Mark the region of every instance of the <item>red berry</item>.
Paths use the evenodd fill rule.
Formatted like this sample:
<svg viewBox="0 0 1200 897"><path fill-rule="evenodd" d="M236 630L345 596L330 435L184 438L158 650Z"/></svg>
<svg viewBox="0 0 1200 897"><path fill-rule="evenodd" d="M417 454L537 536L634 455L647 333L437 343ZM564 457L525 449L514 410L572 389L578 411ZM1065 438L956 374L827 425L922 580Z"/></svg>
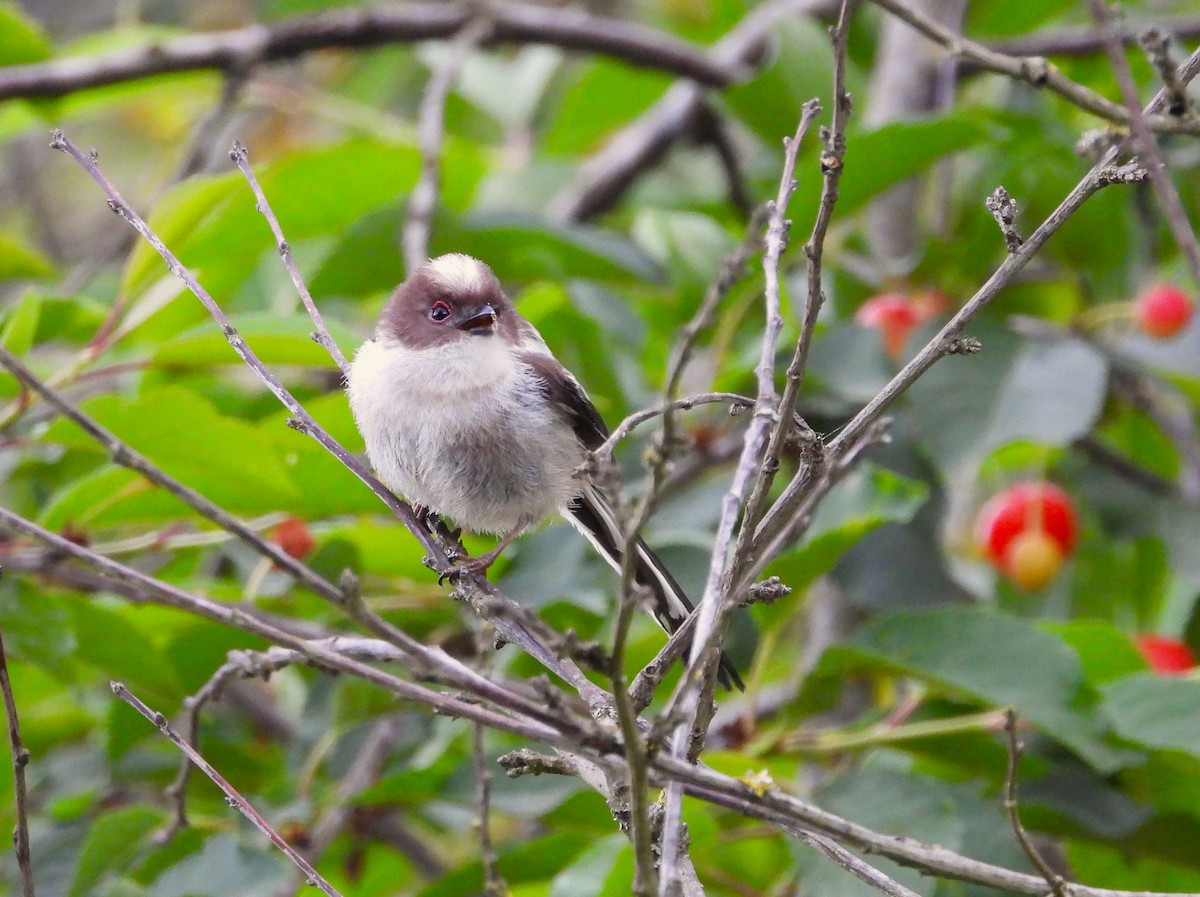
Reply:
<svg viewBox="0 0 1200 897"><path fill-rule="evenodd" d="M903 352L905 343L912 330L924 320L922 309L913 303L908 294L898 293L883 293L870 298L860 306L855 315L855 321L861 326L880 329L886 351L894 358L898 358Z"/></svg>
<svg viewBox="0 0 1200 897"><path fill-rule="evenodd" d="M285 553L294 558L301 559L310 554L315 547L316 543L306 522L296 517L289 517L277 526L273 535L273 539Z"/></svg>
<svg viewBox="0 0 1200 897"><path fill-rule="evenodd" d="M1040 590L1050 583L1061 568L1065 558L1063 551L1056 540L1044 531L1032 530L1018 534L1012 541L1005 556L1003 570L1010 580L1023 589L1030 591Z"/></svg>
<svg viewBox="0 0 1200 897"><path fill-rule="evenodd" d="M1058 486L1047 482L1026 482L1013 485L988 501L980 512L976 522L975 540L981 551L992 564L1024 588L1037 589L1048 583L1075 546L1078 530L1077 518L1070 496Z"/></svg>
<svg viewBox="0 0 1200 897"><path fill-rule="evenodd" d="M1187 326L1193 317L1194 309L1190 296L1183 290L1173 285L1161 284L1150 287L1136 300L1134 311L1135 320L1142 331L1151 337L1162 339L1174 336Z"/></svg>
<svg viewBox="0 0 1200 897"><path fill-rule="evenodd" d="M1171 674L1189 671L1197 665L1196 659L1189 647L1180 640L1148 633L1142 633L1135 636L1134 643L1151 669L1158 674Z"/></svg>

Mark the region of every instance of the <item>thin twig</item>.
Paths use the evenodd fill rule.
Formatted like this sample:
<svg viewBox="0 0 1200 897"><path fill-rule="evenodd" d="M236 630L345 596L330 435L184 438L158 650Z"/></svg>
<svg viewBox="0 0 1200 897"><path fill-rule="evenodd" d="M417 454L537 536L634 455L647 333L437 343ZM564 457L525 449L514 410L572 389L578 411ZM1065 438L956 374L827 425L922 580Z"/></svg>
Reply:
<svg viewBox="0 0 1200 897"><path fill-rule="evenodd" d="M335 603L340 603L343 591L299 560L193 489L168 474L72 403L57 390L37 376L6 348L0 345L0 365L7 369L24 385L104 447L113 462L142 475L279 567L315 593Z"/></svg>
<svg viewBox="0 0 1200 897"><path fill-rule="evenodd" d="M491 838L490 829L491 794L491 775L487 767L484 739L484 727L476 723L473 728L473 742L472 749L474 770L476 781L476 802L480 813L475 823L480 843L481 857L485 875L485 885L484 892L487 897L504 897L508 892L508 886L498 868L498 856Z"/></svg>
<svg viewBox="0 0 1200 897"><path fill-rule="evenodd" d="M367 734L345 773L340 779L329 805L316 821L308 828L303 853L310 863L317 862L337 837L350 823L356 810L355 801L362 792L378 781L383 772L401 729L400 714L393 714L377 721ZM302 879L281 887L276 893L276 897L286 897L297 892L304 883Z"/></svg>
<svg viewBox="0 0 1200 897"><path fill-rule="evenodd" d="M197 745L200 713L209 703L220 698L230 681L240 678L266 678L275 672L291 665L309 663L308 657L294 650L274 646L266 651L230 651L225 662L216 670L199 690L183 701L182 737L193 746ZM335 636L325 640L327 647L343 655L370 662L404 662L404 656L395 646L381 640L344 636ZM186 791L193 767L185 758L175 779L164 791L175 810L172 822L154 839L161 844L167 843L181 830L189 826L186 810Z"/></svg>
<svg viewBox="0 0 1200 897"><path fill-rule="evenodd" d="M778 396L774 382L774 360L780 332L783 324L777 278L777 263L786 238L786 205L795 187L794 172L799 146L816 110L807 105L795 135L785 143L785 157L778 196L771 210L763 264L767 279L765 294L766 324L757 371L758 391L753 416L744 437L743 448L732 482L722 501L720 518L703 596L697 605L695 634L690 651L688 668L680 684L681 692L695 696L682 705L681 722L675 727L671 751L680 758L687 755L689 736L703 690L708 659L718 637L717 621L725 593L728 553L739 513L777 413ZM665 797L659 894L668 897L679 885L678 854L682 843L681 792L678 787L668 786Z"/></svg>
<svg viewBox="0 0 1200 897"><path fill-rule="evenodd" d="M1034 845L1026 832L1020 819L1018 801L1018 770L1023 747L1017 736L1017 715L1011 708L1005 711L1004 728L1007 737L1008 759L1005 781L1004 807L1019 846L1033 865L1041 874L1056 897L1068 897L1067 884L1064 879L1051 868Z"/></svg>
<svg viewBox="0 0 1200 897"><path fill-rule="evenodd" d="M13 769L16 822L13 838L14 849L21 878L23 897L35 897L35 890L30 847L28 820L29 807L25 771L30 759L30 753L24 746L21 738L18 711L11 683L3 641L0 634L0 689L6 714Z"/></svg>
<svg viewBox="0 0 1200 897"><path fill-rule="evenodd" d="M833 108L831 125L824 134L825 147L820 162L823 177L821 197L811 234L804 247L807 264L807 286L804 318L796 345L786 373L785 388L780 402L779 417L771 431L759 474L746 507L734 552L733 567L741 571L751 564L754 538L778 470L786 442L793 432L792 418L797 404L819 315L824 303L822 276L824 242L837 200L846 151L846 130L853 102L846 88L846 60L848 49L848 30L853 4L843 4L837 26L830 32L833 51ZM802 464L816 474L825 464L823 445L813 432L808 431Z"/></svg>
<svg viewBox="0 0 1200 897"><path fill-rule="evenodd" d="M322 644L296 636L279 627L232 606L197 596L112 559L103 557L0 506L0 528L20 533L41 542L62 555L84 563L113 579L132 585L150 600L259 636L278 645L298 651L311 662L356 676L402 698L429 706L437 713L479 721L495 728L558 747L572 748L581 739L600 745L608 741L589 723L579 719L560 706L553 714L542 712L550 721L542 722L516 712L503 713L446 693L439 692L384 672L333 650ZM486 701L497 694L495 683L485 689L478 676L474 679L463 677L463 690ZM442 660L435 668L450 678L461 678L455 665ZM525 704L523 697L513 694L505 700ZM574 738L564 734L574 730Z"/></svg>
<svg viewBox="0 0 1200 897"><path fill-rule="evenodd" d="M490 19L482 17L470 20L448 43L445 56L436 67L425 88L418 111L418 141L421 157L420 175L409 197L405 224L401 236L406 273L411 276L426 260L440 186L440 162L443 144L446 101L470 53L491 31Z"/></svg>
<svg viewBox="0 0 1200 897"><path fill-rule="evenodd" d="M158 728L162 734L192 761L225 795L229 805L237 809L301 870L309 884L313 885L329 897L341 897L340 893L313 868L311 864L284 839L222 775L184 739L173 730L165 716L152 710L120 683L113 681L111 685L113 693Z"/></svg>
<svg viewBox="0 0 1200 897"><path fill-rule="evenodd" d="M602 461L610 460L617 443L624 439L642 424L660 416L666 417L670 410L689 410L699 405L708 404L728 404L731 410L750 407L754 404L753 399L736 393L718 392L698 394L672 400L628 415L611 433L604 443L594 450L593 454Z"/></svg>
<svg viewBox="0 0 1200 897"><path fill-rule="evenodd" d="M1032 56L1054 56L1077 57L1104 52L1105 42L1093 26L1081 27L1067 27L1051 30L1042 30L989 44L994 51L1017 57ZM1176 18L1167 18L1159 21L1160 26L1181 40L1188 40L1200 37L1200 17L1187 16ZM1130 29L1121 28L1118 35L1123 43L1133 44L1135 36ZM972 67L967 63L964 68Z"/></svg>
<svg viewBox="0 0 1200 897"><path fill-rule="evenodd" d="M890 897L920 897L916 893L853 854L827 837L799 828L792 828L789 833L795 838L811 847L872 888Z"/></svg>
<svg viewBox="0 0 1200 897"><path fill-rule="evenodd" d="M1171 52L1171 44L1172 30L1152 26L1144 29L1138 36L1138 43L1146 54L1168 93L1166 104L1168 113L1172 115L1183 115L1192 112L1192 104L1187 92L1186 85L1182 83L1177 74L1177 65ZM1107 34L1103 34L1106 46L1111 45Z"/></svg>
<svg viewBox="0 0 1200 897"><path fill-rule="evenodd" d="M311 338L328 352L344 376L348 375L349 363L330 333L318 308L296 264L289 244L284 235L280 224L248 161L248 150L241 141L236 140L230 152L230 158L245 177L256 198L256 208L265 218L275 238L279 254L296 290L316 329Z"/></svg>
<svg viewBox="0 0 1200 897"><path fill-rule="evenodd" d="M1117 124L1130 124L1130 114L1127 108L1068 78L1043 57L1013 57L967 39L924 13L897 0L869 0L875 4L913 27L957 58L978 68L1004 75L1035 87L1049 90L1080 108ZM1200 134L1200 120L1151 114L1146 121L1154 132Z"/></svg>
<svg viewBox="0 0 1200 897"><path fill-rule="evenodd" d="M1088 0L1091 14L1106 42L1106 48L1112 70L1120 88L1134 138L1134 146L1140 160L1149 173L1151 185L1170 229L1187 263L1194 285L1200 287L1200 245L1176 188L1163 161L1148 117L1143 111L1130 66L1119 40L1112 29L1106 0ZM1184 89L1179 77L1173 77L1164 84L1168 103L1175 103L1179 91Z"/></svg>

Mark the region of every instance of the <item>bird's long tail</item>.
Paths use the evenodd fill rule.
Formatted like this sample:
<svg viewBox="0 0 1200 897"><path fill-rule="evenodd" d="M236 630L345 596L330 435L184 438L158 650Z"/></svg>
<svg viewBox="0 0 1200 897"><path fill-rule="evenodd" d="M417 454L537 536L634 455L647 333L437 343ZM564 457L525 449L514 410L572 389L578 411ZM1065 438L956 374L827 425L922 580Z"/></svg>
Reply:
<svg viewBox="0 0 1200 897"><path fill-rule="evenodd" d="M634 575L637 583L650 589L653 596L653 611L657 621L669 633L674 633L684 622L694 608L684 591L663 563L642 540L638 539L636 546L637 557ZM568 519L595 547L609 564L620 572L624 553L624 537L606 498L595 486L587 486L568 506ZM718 681L727 689L744 690L744 684L729 657L722 651L719 662Z"/></svg>

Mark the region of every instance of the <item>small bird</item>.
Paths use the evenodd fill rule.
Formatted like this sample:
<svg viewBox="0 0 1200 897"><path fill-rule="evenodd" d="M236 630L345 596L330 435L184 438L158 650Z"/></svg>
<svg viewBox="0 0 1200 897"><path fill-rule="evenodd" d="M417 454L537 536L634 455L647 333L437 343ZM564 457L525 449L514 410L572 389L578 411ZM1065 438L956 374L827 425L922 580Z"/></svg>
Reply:
<svg viewBox="0 0 1200 897"><path fill-rule="evenodd" d="M399 285L383 309L373 338L358 349L348 376L349 401L372 466L384 484L406 496L421 513L435 512L474 532L500 535L499 545L482 555L460 561L460 566L475 573L485 571L519 535L552 514L560 513L591 542L609 564L619 571L627 545L605 493L579 473L589 453L607 439L608 428L578 381L553 355L536 329L516 311L490 267L473 257L455 253L430 260ZM669 633L679 628L693 608L685 593L658 557L639 538L633 548L636 553L635 580L650 590L654 616ZM722 653L718 673L723 686L744 687L729 658Z"/></svg>

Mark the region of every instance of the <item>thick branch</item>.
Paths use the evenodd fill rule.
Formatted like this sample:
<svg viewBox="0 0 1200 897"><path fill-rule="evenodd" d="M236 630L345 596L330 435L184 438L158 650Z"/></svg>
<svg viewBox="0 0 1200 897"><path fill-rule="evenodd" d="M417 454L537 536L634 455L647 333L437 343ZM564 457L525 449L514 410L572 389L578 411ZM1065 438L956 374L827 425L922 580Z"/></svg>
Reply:
<svg viewBox="0 0 1200 897"><path fill-rule="evenodd" d="M285 20L271 25L257 24L222 32L182 35L145 46L0 70L0 101L20 97L55 97L81 90L167 73L201 70L242 70L328 48L369 48L391 44L452 38L480 14L478 3L389 4L372 8L348 8ZM485 16L491 25L493 42L538 43L611 56L629 63L720 87L736 81L742 74L741 64L716 60L703 49L666 33L639 25L580 12L515 3L487 4Z"/></svg>

